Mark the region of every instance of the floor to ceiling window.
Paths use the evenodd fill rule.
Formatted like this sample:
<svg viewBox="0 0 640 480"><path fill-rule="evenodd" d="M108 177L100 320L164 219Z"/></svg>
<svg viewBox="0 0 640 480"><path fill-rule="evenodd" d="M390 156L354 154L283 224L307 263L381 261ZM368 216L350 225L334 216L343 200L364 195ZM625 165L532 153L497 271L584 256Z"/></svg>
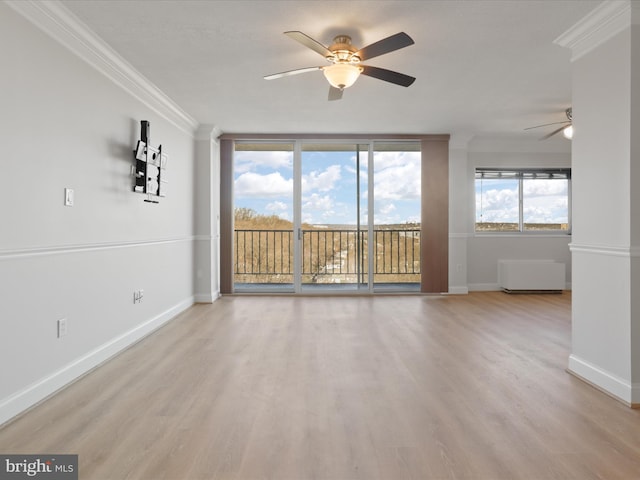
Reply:
<svg viewBox="0 0 640 480"><path fill-rule="evenodd" d="M222 224L223 255L232 257L224 260L223 276L229 277L227 292L339 292L419 291L424 284L423 249L423 166L422 143L420 139L384 140L370 139L354 141L326 139L260 140L233 138L221 147L221 168L225 182L233 184L224 194L223 209L233 211Z"/></svg>
<svg viewBox="0 0 640 480"><path fill-rule="evenodd" d="M369 289L367 240L368 224L366 205L368 156L368 144L325 142L301 142L300 223L301 291Z"/></svg>
<svg viewBox="0 0 640 480"><path fill-rule="evenodd" d="M420 263L421 227L421 151L419 142L375 142L373 151L374 231L375 258L373 274L374 285L378 290L402 287L406 289L416 289L420 282L421 267Z"/></svg>
<svg viewBox="0 0 640 480"><path fill-rule="evenodd" d="M293 186L293 143L242 143L236 145L234 156L234 236L233 240L234 258L234 283L238 286L252 286L254 290L275 289L293 291L294 285Z"/></svg>

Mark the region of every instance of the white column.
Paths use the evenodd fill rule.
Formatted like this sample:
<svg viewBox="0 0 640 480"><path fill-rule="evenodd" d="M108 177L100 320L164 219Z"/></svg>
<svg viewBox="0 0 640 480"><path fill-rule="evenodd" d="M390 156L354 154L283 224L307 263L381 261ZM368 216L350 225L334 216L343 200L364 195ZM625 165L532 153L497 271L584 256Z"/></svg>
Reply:
<svg viewBox="0 0 640 480"><path fill-rule="evenodd" d="M460 134L455 134L451 136L449 147L449 275L449 293L456 294L465 294L469 292L467 273L468 264L467 259L467 245L473 222L469 194L473 190L473 186L470 182L468 160L468 144L472 135Z"/></svg>
<svg viewBox="0 0 640 480"><path fill-rule="evenodd" d="M219 133L215 127L210 125L201 125L196 132L195 141L195 190L194 194L195 212L194 284L196 303L210 303L216 300L220 294L219 279L219 233L220 199L219 191L220 179L219 145L217 139Z"/></svg>
<svg viewBox="0 0 640 480"><path fill-rule="evenodd" d="M629 404L640 404L640 230L640 179L638 135L640 131L640 31L637 23L639 4L626 0L605 2L555 41L559 45L572 49L572 99L574 134L572 145L572 266L573 270L572 349L568 370Z"/></svg>

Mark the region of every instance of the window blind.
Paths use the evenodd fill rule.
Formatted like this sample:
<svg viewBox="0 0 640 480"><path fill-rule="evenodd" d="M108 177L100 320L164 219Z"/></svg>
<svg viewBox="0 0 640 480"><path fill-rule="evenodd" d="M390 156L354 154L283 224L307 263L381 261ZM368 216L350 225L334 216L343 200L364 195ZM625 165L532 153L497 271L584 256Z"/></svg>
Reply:
<svg viewBox="0 0 640 480"><path fill-rule="evenodd" d="M511 168L476 168L475 177L477 179L564 179L571 179L571 168L519 168L515 169Z"/></svg>

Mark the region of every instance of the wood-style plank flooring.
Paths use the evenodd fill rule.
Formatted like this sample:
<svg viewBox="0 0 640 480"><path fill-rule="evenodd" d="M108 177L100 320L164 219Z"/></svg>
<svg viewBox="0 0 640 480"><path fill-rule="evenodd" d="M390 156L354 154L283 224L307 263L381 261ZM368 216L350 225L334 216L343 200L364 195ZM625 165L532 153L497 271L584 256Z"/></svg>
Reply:
<svg viewBox="0 0 640 480"><path fill-rule="evenodd" d="M80 479L210 480L215 479L474 479L481 480L552 479L640 479L640 411L630 409L565 372L570 348L570 295L509 295L497 292L452 296L312 297L225 297L211 305L196 305L154 334L0 430L0 453L78 453Z"/></svg>

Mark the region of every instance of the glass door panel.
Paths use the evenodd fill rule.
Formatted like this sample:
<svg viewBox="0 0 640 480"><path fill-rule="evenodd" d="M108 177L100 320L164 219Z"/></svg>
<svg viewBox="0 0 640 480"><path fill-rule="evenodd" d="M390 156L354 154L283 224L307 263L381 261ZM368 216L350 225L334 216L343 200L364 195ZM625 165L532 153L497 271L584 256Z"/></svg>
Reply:
<svg viewBox="0 0 640 480"><path fill-rule="evenodd" d="M294 206L293 202L294 180L293 168L294 162L294 152L293 143L247 143L237 142L235 146L234 159L234 290L238 292L269 291L294 291Z"/></svg>
<svg viewBox="0 0 640 480"><path fill-rule="evenodd" d="M366 218L366 210L362 211L362 193L368 190L367 167L368 145L329 143L303 143L301 149L301 223L299 232L301 264L301 291L337 290L353 290L368 287L367 268L367 222L362 223L362 218Z"/></svg>
<svg viewBox="0 0 640 480"><path fill-rule="evenodd" d="M373 282L375 291L420 291L420 239L421 217L421 147L419 142L375 142L373 150L374 206L374 226L373 230L374 250Z"/></svg>

